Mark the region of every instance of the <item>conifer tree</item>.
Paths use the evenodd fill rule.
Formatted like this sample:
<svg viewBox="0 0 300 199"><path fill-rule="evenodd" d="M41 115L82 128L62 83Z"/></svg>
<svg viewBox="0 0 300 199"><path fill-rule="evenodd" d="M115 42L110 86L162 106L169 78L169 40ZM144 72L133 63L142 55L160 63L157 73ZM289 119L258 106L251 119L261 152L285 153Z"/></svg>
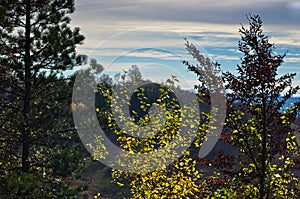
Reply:
<svg viewBox="0 0 300 199"><path fill-rule="evenodd" d="M76 144L77 135L71 120L70 109L72 85L73 78L66 78L61 72L72 68L82 62L84 57L76 54L76 46L83 43L84 37L78 28L71 29L69 25L71 20L69 14L74 13L74 0L1 0L0 4L3 15L0 21L0 61L1 79L0 88L1 102L0 129L1 139L0 151L1 155L0 166L1 183L0 188L1 196L11 198L51 198L75 195L74 190L70 189L66 179L80 167L80 161L82 154L80 146Z"/></svg>

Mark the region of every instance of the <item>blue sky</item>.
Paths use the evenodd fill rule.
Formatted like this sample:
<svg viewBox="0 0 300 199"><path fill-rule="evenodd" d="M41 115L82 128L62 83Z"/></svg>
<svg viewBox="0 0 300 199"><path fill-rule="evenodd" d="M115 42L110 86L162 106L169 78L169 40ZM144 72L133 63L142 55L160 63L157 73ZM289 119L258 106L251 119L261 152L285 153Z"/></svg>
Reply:
<svg viewBox="0 0 300 199"><path fill-rule="evenodd" d="M197 78L191 73L187 72L185 66L180 62L184 59L193 60L187 54L184 44L186 38L199 47L200 50L214 60L220 62L222 70L234 72L241 56L237 49L237 44L240 38L238 31L242 24L247 25L246 13L258 14L263 18L265 32L277 47L276 52L283 53L288 51L284 63L279 69L279 74L297 72L295 84L300 85L300 1L290 0L254 0L250 1L232 0L220 1L210 0L153 0L149 1L143 0L76 0L76 10L72 17L72 26L79 26L86 37L85 43L78 48L78 52L86 54L98 60L105 68L105 72L109 74L120 72L134 64L139 66L144 77L151 80L160 82L174 74L178 76L181 82L180 86L186 88L192 88Z"/></svg>

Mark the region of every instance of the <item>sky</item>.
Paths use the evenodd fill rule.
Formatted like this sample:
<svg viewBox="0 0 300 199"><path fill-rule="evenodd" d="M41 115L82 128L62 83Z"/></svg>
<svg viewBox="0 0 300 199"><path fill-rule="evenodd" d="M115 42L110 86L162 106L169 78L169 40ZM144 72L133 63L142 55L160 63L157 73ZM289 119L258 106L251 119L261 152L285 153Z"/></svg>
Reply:
<svg viewBox="0 0 300 199"><path fill-rule="evenodd" d="M86 38L84 44L78 48L78 53L85 54L95 59L105 67L105 73L112 75L126 70L132 65L138 65L143 76L152 81L160 83L174 75L178 76L182 88L191 89L197 82L196 76L187 70L181 61L186 60L193 62L185 49L185 38L197 46L202 53L221 64L221 70L236 73L235 69L242 56L238 51L238 42L240 38L239 29L243 24L246 28L248 24L246 14L259 14L263 20L265 33L269 36L270 42L275 44L277 53L286 53L285 62L278 70L279 75L287 73L298 73L293 84L300 85L300 0L254 0L250 1L234 0L219 1L215 0L187 0L183 1L173 0L75 0L75 13L71 15L72 21L72 26L80 27Z"/></svg>

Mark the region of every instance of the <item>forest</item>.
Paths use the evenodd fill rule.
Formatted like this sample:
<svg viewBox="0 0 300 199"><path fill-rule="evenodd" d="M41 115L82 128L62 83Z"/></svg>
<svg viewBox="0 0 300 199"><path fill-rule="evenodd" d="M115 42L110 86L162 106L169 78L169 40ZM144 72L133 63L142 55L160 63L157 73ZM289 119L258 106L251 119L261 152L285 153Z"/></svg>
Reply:
<svg viewBox="0 0 300 199"><path fill-rule="evenodd" d="M240 40L236 41L238 50L243 55L235 73L223 70L221 64L208 57L189 40L185 39L185 52L192 56L196 64L185 60L181 60L182 67L197 77L198 84L189 90L185 90L177 86L178 79L174 74L163 83L159 84L143 77L138 66L133 64L128 70L115 76L103 74L104 68L96 59L77 52L77 47L84 44L85 38L79 27L70 27L72 14L75 10L75 0L0 0L0 189L0 198L25 199L62 198L158 198L252 198L267 199L280 198L297 199L300 195L300 120L299 116L300 104L299 98L295 97L300 88L292 84L297 73L289 73L279 76L278 69L285 61L286 53L281 54L276 51L276 45L269 41L269 36L265 34L262 18L258 15L247 14L248 25L241 25L239 30ZM75 71L74 67L89 65L83 69ZM70 70L74 72L69 75L63 72Z"/></svg>

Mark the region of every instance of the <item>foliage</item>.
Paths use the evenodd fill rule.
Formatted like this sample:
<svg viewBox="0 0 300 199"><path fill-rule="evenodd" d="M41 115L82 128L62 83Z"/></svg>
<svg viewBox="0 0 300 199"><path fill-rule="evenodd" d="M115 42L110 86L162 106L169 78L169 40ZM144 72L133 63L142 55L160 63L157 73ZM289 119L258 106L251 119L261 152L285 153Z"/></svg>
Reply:
<svg viewBox="0 0 300 199"><path fill-rule="evenodd" d="M105 134L111 139L115 139L114 143L128 152L128 154L121 157L116 158L124 161L124 166L132 167L128 171L114 170L112 176L118 185L124 186L124 181L129 181L129 185L131 189L132 198L149 198L150 196L154 198L178 198L195 197L199 189L197 183L202 175L196 170L197 161L192 157L188 151L178 156L176 148L185 147L184 138L180 137L179 125L185 126L190 125L190 135L193 130L198 130L198 121L187 120L187 122L182 123L182 116L183 112L191 114L195 114L193 109L186 106L184 110L180 108L178 102L170 88L175 88L176 77L167 81L166 85L151 84L143 79L143 84L139 84L131 97L127 96L121 99L117 96L113 99L112 94L116 86L108 87L104 84L99 84L96 93L96 110L98 114L98 119L102 129L105 129ZM127 93L128 89L134 85L132 78L127 79L127 72L117 81L121 87L121 91ZM130 101L129 105L130 117L126 116L121 110L121 105L115 103L124 100ZM94 153L95 159L105 158L108 154L106 153L105 148L94 148ZM152 154L150 153L159 154L154 158L149 155L149 157L144 156L143 161L132 159L131 154ZM199 127L199 135L194 142L199 147L203 139L202 132L203 127ZM179 156L180 158L170 165L166 167L164 161ZM159 150L166 149L169 153L160 155ZM178 141L170 144L176 135L179 137ZM147 171L152 165L156 165L154 170ZM139 74L140 71L130 72L130 74ZM132 170L139 171L134 173L130 172ZM141 169L142 164L146 172ZM103 140L99 136L97 140ZM121 122L117 123L118 118ZM133 67L132 70L138 70ZM165 120L163 124L160 123Z"/></svg>
<svg viewBox="0 0 300 199"><path fill-rule="evenodd" d="M277 69L283 63L284 55L280 55L274 52L274 45L270 43L267 36L263 33L262 22L259 16L249 16L249 28L242 27L240 30L242 40L239 43L239 49L244 55L242 62L237 68L238 75L236 76L228 72L224 74L224 79L226 84L226 88L232 91L228 94L229 108L229 115L228 113L226 132L230 137L229 142L239 148L238 164L233 166L232 170L226 172L232 177L231 186L234 190L237 198L297 198L299 195L299 179L296 178L293 171L295 165L293 159L299 155L299 151L291 125L295 119L299 105L298 103L289 108L283 110L283 106L289 98L299 90L299 86L294 88L290 85L295 74L287 74L277 78Z"/></svg>
<svg viewBox="0 0 300 199"><path fill-rule="evenodd" d="M114 144L128 152L126 155L114 157L125 167L132 167L127 171L114 169L112 175L118 185L125 186L128 180L133 198L202 198L201 189L201 174L199 171L199 163L197 158L193 157L195 150L201 146L208 128L210 115L209 98L199 86L199 95L196 94L201 110L206 110L195 120L188 120L182 123L182 115L188 113L192 119L196 113L194 109L187 106L183 109L179 105L176 97L186 99L186 96L190 95L189 91L181 91L183 96L176 95L172 92L172 88L176 88L175 83L178 81L174 75L171 79L167 80L165 85L152 84L142 79L137 67L133 66L127 74L126 70L123 76L119 75L115 77L115 82L119 85L114 85L103 83L98 84L96 91L96 110L99 123L107 136ZM89 145L92 149L95 160L105 159L110 155L105 145L101 144L105 138L101 135L98 135L95 141ZM183 138L179 130L179 126L185 126L190 129L189 134L196 138L189 150L181 154L174 153L174 149L184 147L189 147L191 143L187 146L182 142ZM151 155L143 157L142 161L132 158L131 154L150 154L154 152L158 154L154 159ZM220 90L220 85L212 80L210 88L217 92ZM129 107L130 116L122 112L122 103ZM171 165L166 166L164 161L178 156ZM216 75L219 71L212 61L213 68L209 69ZM160 156L158 151L166 148L169 152ZM122 97L112 94L118 87ZM130 97L127 93L131 87L136 88ZM179 142L171 143L175 136L179 136ZM155 165L156 170L146 171L152 165ZM165 119L164 125L159 124ZM89 70L86 70L87 76L89 76ZM194 52L189 52L196 56ZM141 164L145 170L141 169Z"/></svg>
<svg viewBox="0 0 300 199"><path fill-rule="evenodd" d="M21 0L10 1L2 0L0 5L5 14L0 23L0 67L1 73L0 94L1 98L0 111L0 132L1 136L0 153L0 176L1 180L0 191L2 197L15 198L43 198L72 197L80 190L74 190L70 187L69 179L81 169L83 165L82 160L83 156L82 149L71 119L70 105L73 77L67 78L62 75L63 71L81 63L83 57L76 55L75 47L82 42L84 38L79 32L79 28L71 30L69 26L70 19L67 15L74 11L74 0L49 0L45 1Z"/></svg>
<svg viewBox="0 0 300 199"><path fill-rule="evenodd" d="M240 32L243 40L239 42L239 49L244 55L241 65L237 67L238 73L237 77L229 72L222 74L228 91L228 112L226 124L222 137L223 141L227 142L238 149L236 157L221 153L213 160L193 159L188 152L169 166L164 166L151 172L134 174L129 172L114 170L113 175L119 185L123 186L122 179L130 179L130 187L134 198L223 198L297 198L299 194L299 179L294 175L296 157L299 157L299 150L291 124L295 121L299 106L298 102L289 108L283 109L288 99L300 89L297 87L293 88L291 84L295 74L287 74L277 78L277 68L283 63L284 55L280 55L274 52L274 45L269 43L268 37L263 34L262 22L259 16L249 16L249 29L242 26ZM200 83L196 88L204 93L203 97L209 101L207 90L212 94L222 92L222 79L217 76L213 78L208 73L216 74L220 72L219 64L203 56L194 45L187 42L186 46L189 53L198 61L199 65L195 66L187 62L183 62L189 69L198 75ZM118 139L124 142L120 145L135 153L141 151L150 151L155 142L144 147L140 145L140 140L123 135ZM215 176L202 179L198 169L201 163L210 163L216 170ZM207 127L207 121L199 125L198 139L205 137L205 131ZM212 119L210 114L205 119ZM140 98L141 102L146 99ZM189 176L192 171L193 175Z"/></svg>
<svg viewBox="0 0 300 199"><path fill-rule="evenodd" d="M185 46L187 51L197 62L194 64L184 60L182 64L186 65L188 70L195 73L197 75L199 82L195 87L200 95L201 112L201 123L206 133L202 135L206 140L212 139L206 143L212 146L207 147L212 150L218 143L214 143L213 140L219 139L218 132L221 132L224 124L222 123L226 116L225 114L224 107L226 110L226 99L224 94L225 92L221 72L220 64L207 57L192 43L186 40ZM207 160L207 156L211 156L209 152L202 157L200 151L196 159L199 165L197 169L207 173L198 183L199 191L197 195L198 198L211 198L216 197L219 187L227 188L227 179L223 179L217 171L212 169L211 165L214 164L223 165L229 162L228 159L224 159L225 155L221 154L217 156L211 161ZM204 147L205 142L199 146Z"/></svg>

